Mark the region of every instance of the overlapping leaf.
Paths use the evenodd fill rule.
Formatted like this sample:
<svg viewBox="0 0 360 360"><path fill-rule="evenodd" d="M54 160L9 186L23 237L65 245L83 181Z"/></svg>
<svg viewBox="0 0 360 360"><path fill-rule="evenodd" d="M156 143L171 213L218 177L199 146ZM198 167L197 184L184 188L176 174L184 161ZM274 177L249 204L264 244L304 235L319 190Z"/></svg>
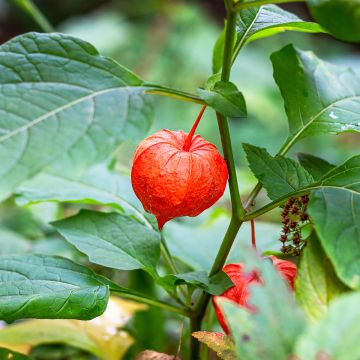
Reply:
<svg viewBox="0 0 360 360"><path fill-rule="evenodd" d="M218 273L211 277L204 271L199 271L195 272L191 272L182 274L167 275L163 277L158 279L158 283L168 290L173 291L176 286L184 284L200 288L212 295L221 295L224 291L233 286L233 284L229 277L222 271Z"/></svg>
<svg viewBox="0 0 360 360"><path fill-rule="evenodd" d="M284 101L289 124L290 134L280 153L284 154L294 144L302 138L323 133L336 133L360 131L360 78L350 69L332 65L319 59L311 52L300 51L290 45L277 52L272 54L271 58L274 69L274 77L280 89Z"/></svg>
<svg viewBox="0 0 360 360"><path fill-rule="evenodd" d="M40 255L13 255L13 256L0 256L0 319L10 321L25 318L71 318L87 320L102 314L106 308L109 295L109 288L94 272L67 259Z"/></svg>
<svg viewBox="0 0 360 360"><path fill-rule="evenodd" d="M198 94L206 103L217 111L225 116L235 118L239 118L246 117L247 113L245 100L242 94L232 82L226 82L218 81L211 90L202 89L198 89Z"/></svg>
<svg viewBox="0 0 360 360"><path fill-rule="evenodd" d="M132 189L129 176L126 176L110 171L103 165L98 165L89 169L84 173L78 176L63 176L59 174L43 173L40 174L22 184L16 191L16 200L19 205L27 205L47 201L84 203L89 204L98 204L111 206L118 210L131 212L143 218L142 213L135 208L133 204L139 204Z"/></svg>
<svg viewBox="0 0 360 360"><path fill-rule="evenodd" d="M236 26L237 36L234 46L235 56L245 44L255 40L275 35L284 31L293 31L315 33L326 31L316 23L304 21L295 15L282 9L275 5L266 5L261 7L254 7L242 10L238 15L237 20L237 28ZM221 69L224 46L224 32L219 37L214 47L213 56L213 72L216 73Z"/></svg>
<svg viewBox="0 0 360 360"><path fill-rule="evenodd" d="M338 279L338 278L329 259L326 255L315 233L314 233L307 240L307 245L301 257L297 275L296 286L295 285L297 299L307 313L310 319L316 320L322 317L327 311L332 300L333 300L349 289Z"/></svg>
<svg viewBox="0 0 360 360"><path fill-rule="evenodd" d="M248 144L243 145L251 170L263 185L267 191L270 198L274 200L286 194L291 193L310 184L314 183L313 177L297 162L291 159L280 156L272 157L265 149Z"/></svg>
<svg viewBox="0 0 360 360"><path fill-rule="evenodd" d="M360 42L360 13L359 8L360 4L358 0L309 0L308 2L309 8L315 19L334 35L336 37L342 40L349 41Z"/></svg>
<svg viewBox="0 0 360 360"><path fill-rule="evenodd" d="M328 171L332 170L335 166L336 165L331 164L325 160L310 154L303 153L299 153L297 156L301 165L312 175L315 180L320 180Z"/></svg>
<svg viewBox="0 0 360 360"><path fill-rule="evenodd" d="M160 255L160 235L149 226L146 226L130 216L114 213L105 213L82 210L78 215L53 223L53 226L65 237L67 241L76 246L79 250L87 255L92 262L112 268L124 270L143 269L149 271L152 275L156 272L155 268Z"/></svg>

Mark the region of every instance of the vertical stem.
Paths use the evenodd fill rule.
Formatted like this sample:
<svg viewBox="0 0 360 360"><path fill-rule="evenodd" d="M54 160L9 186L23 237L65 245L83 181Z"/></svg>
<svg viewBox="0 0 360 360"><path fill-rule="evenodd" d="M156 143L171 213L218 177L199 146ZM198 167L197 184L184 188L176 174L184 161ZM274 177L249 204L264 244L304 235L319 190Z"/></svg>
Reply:
<svg viewBox="0 0 360 360"><path fill-rule="evenodd" d="M29 14L35 21L44 32L47 33L54 32L55 30L48 20L46 18L41 12L35 4L30 0L13 0L16 5L25 12Z"/></svg>
<svg viewBox="0 0 360 360"><path fill-rule="evenodd" d="M218 125L221 138L224 157L227 163L229 174L229 185L232 207L232 215L230 223L210 272L210 276L215 274L222 270L236 236L242 223L240 219L246 212L241 202L237 179L236 171L231 142L229 127L227 118L218 113L217 114ZM232 63L233 43L234 43L236 20L236 14L232 12L229 0L225 0L227 12L227 18L225 36L225 43L222 69L221 80L226 82L229 81ZM211 296L207 293L203 292L194 308L195 316L191 321L191 333L199 330ZM191 342L190 355L191 360L199 360L199 344L197 340L192 338Z"/></svg>

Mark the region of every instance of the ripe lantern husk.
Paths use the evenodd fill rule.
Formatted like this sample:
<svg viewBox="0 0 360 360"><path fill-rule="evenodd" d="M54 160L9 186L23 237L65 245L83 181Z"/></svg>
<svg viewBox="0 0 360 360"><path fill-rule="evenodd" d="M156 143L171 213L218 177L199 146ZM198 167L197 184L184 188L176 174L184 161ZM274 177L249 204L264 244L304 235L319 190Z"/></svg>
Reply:
<svg viewBox="0 0 360 360"><path fill-rule="evenodd" d="M180 216L196 216L211 206L223 195L228 177L228 172L226 163L214 145L204 140L198 135L188 138L188 134L182 131L172 131L164 129L159 131L142 141L138 146L134 155L131 178L134 191L146 210L156 216L160 230L167 221Z"/></svg>
<svg viewBox="0 0 360 360"><path fill-rule="evenodd" d="M225 291L221 296L213 296L212 299L218 321L226 334L229 334L230 332L223 313L216 301L217 298L222 297L230 300L252 312L256 312L256 309L248 303L249 295L249 284L261 284L261 279L257 271L253 270L249 272L244 272L244 265L240 263L234 263L232 264L228 264L224 266L223 270L230 278L234 284L234 286ZM294 283L297 272L297 268L295 264L289 261L282 260L274 256L269 257L272 261L274 266L281 276L287 283L291 289L294 289Z"/></svg>

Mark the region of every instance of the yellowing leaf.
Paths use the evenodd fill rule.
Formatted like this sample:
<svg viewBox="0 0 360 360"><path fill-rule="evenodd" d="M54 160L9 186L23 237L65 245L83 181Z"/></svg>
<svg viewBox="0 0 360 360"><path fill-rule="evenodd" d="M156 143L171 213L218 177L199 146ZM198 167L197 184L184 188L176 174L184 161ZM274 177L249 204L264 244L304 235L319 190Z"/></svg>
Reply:
<svg viewBox="0 0 360 360"><path fill-rule="evenodd" d="M234 345L230 337L220 333L203 331L193 332L192 336L199 340L201 342L205 344L211 349L216 352L218 357L224 360L236 360L237 358L234 349Z"/></svg>
<svg viewBox="0 0 360 360"><path fill-rule="evenodd" d="M113 297L109 300L108 306L104 314L90 321L68 320L32 320L17 324L8 326L0 330L1 347L2 346L27 354L31 347L41 344L52 343L62 343L82 349L91 353L103 360L118 360L122 358L128 349L133 343L133 339L129 334L124 331L119 330L131 317L136 311L145 310L147 306Z"/></svg>

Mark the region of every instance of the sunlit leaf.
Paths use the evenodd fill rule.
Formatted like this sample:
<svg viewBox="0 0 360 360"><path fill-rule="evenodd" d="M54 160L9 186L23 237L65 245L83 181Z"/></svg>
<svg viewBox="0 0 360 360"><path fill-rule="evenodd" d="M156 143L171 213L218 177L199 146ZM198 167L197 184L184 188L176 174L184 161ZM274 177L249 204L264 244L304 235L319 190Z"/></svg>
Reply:
<svg viewBox="0 0 360 360"><path fill-rule="evenodd" d="M350 69L332 65L319 59L311 52L305 52L295 49L291 44L272 54L271 58L274 69L274 77L280 89L284 101L289 124L290 133L281 151L282 155L293 145L302 138L323 133L360 132L360 77Z"/></svg>

